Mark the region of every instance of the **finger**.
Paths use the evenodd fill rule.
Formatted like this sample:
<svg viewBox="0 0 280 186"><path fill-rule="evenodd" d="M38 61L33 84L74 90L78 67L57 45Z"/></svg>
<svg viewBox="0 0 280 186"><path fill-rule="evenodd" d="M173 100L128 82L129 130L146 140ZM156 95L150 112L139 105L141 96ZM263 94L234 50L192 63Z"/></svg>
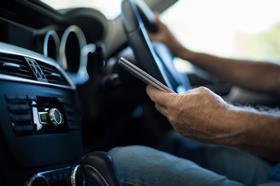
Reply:
<svg viewBox="0 0 280 186"><path fill-rule="evenodd" d="M161 30L165 27L165 25L161 20L158 13L157 15L156 13L155 18L155 23L160 31Z"/></svg>
<svg viewBox="0 0 280 186"><path fill-rule="evenodd" d="M155 13L154 19L154 23L158 26L160 18L159 19L159 14L157 13Z"/></svg>
<svg viewBox="0 0 280 186"><path fill-rule="evenodd" d="M148 85L146 91L149 96L151 99L153 101L160 104L165 106L170 100L174 98L175 95L176 97L176 94L172 93L165 92L158 89L150 85Z"/></svg>
<svg viewBox="0 0 280 186"><path fill-rule="evenodd" d="M154 41L158 41L159 39L159 35L157 34L150 33L148 34L150 39Z"/></svg>
<svg viewBox="0 0 280 186"><path fill-rule="evenodd" d="M163 42L163 39L160 33L151 34L150 32L149 37L151 41L154 41L159 42Z"/></svg>
<svg viewBox="0 0 280 186"><path fill-rule="evenodd" d="M186 95L191 95L189 96L193 95L204 94L208 94L217 95L209 89L205 87L196 87L198 88L194 88L189 90L184 93Z"/></svg>
<svg viewBox="0 0 280 186"><path fill-rule="evenodd" d="M168 113L167 108L166 107L161 105L157 103L156 102L155 107L161 114L162 114L167 117Z"/></svg>

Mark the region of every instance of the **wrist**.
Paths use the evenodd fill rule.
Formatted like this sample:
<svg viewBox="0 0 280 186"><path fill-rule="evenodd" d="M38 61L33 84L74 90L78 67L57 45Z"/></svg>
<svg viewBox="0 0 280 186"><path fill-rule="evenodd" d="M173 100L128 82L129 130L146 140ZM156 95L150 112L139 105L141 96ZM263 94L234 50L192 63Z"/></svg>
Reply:
<svg viewBox="0 0 280 186"><path fill-rule="evenodd" d="M219 121L215 121L225 126L223 127L224 131L222 131L222 136L218 135L217 137L218 137L216 142L217 144L228 145L237 147L244 143L247 139L248 131L250 127L250 124L248 124L246 118L247 118L246 114L242 110L237 107L233 106L229 104L226 104L221 110L219 113Z"/></svg>
<svg viewBox="0 0 280 186"><path fill-rule="evenodd" d="M186 48L182 46L181 46L179 47L178 47L176 52L175 55L175 56L191 62L194 61L195 61L195 59L197 55L197 53Z"/></svg>
<svg viewBox="0 0 280 186"><path fill-rule="evenodd" d="M174 54L174 56L181 58L183 57L181 56L186 55L183 53L187 52L187 49L183 46L180 44L174 44L176 45L172 45L174 46L169 48L173 48L171 49L173 54Z"/></svg>

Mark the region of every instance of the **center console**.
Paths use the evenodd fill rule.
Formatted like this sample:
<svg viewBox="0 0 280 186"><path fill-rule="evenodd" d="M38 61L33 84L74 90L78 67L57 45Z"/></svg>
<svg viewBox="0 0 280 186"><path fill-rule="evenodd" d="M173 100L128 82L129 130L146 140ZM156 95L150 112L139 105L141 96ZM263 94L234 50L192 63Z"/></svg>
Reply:
<svg viewBox="0 0 280 186"><path fill-rule="evenodd" d="M82 155L81 118L81 111L79 106L79 102L75 87L62 69L52 60L30 51L4 43L0 43L0 112L1 116L0 125L0 163L1 185L25 185L29 186L40 185L69 185L71 175Z"/></svg>

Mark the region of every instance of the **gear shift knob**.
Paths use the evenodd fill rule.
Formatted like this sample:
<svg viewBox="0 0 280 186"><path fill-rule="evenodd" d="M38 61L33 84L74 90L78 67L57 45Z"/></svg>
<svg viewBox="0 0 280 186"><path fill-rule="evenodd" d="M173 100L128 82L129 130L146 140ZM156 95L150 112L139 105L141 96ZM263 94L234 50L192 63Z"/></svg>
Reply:
<svg viewBox="0 0 280 186"><path fill-rule="evenodd" d="M101 186L118 186L119 184L115 174L114 166L111 158L108 154L104 152L98 151L99 152L94 152L90 153L83 157L78 168L77 169L75 175L75 184L73 185L72 182L73 179L71 177L71 182L72 186L94 186L96 185ZM82 181L77 181L80 180Z"/></svg>

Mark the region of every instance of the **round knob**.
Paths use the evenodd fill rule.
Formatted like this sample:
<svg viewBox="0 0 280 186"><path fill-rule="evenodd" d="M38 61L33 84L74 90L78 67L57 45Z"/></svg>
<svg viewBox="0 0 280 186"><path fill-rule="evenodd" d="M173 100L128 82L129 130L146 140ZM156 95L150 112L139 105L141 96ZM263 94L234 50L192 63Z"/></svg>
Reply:
<svg viewBox="0 0 280 186"><path fill-rule="evenodd" d="M47 179L45 179L47 178L41 175L36 175L34 176L27 182L26 186L49 186L49 183Z"/></svg>
<svg viewBox="0 0 280 186"><path fill-rule="evenodd" d="M63 115L62 114L58 109L54 108L50 109L48 113L49 117L50 120L53 125L58 126L64 123Z"/></svg>

